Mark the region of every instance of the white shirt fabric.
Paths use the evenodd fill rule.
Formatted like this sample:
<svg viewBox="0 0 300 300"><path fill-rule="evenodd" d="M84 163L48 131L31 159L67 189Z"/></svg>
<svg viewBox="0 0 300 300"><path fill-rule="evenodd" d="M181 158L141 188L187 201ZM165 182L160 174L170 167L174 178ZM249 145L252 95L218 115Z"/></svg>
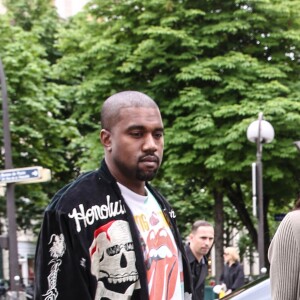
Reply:
<svg viewBox="0 0 300 300"><path fill-rule="evenodd" d="M140 232L141 244L143 246L145 263L146 266L150 300L165 299L172 299L177 300L184 299L182 260L181 254L177 247L172 233L164 215L159 205L153 196L146 187L147 196L142 196L133 192L126 187L118 183L123 196L133 215L137 226Z"/></svg>

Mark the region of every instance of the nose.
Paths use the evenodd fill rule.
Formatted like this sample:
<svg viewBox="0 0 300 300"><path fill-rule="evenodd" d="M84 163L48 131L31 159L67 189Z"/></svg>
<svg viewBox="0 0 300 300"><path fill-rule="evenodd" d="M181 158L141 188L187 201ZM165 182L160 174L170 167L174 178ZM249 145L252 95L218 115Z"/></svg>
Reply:
<svg viewBox="0 0 300 300"><path fill-rule="evenodd" d="M147 152L148 151L154 152L157 151L157 143L155 139L152 134L147 134L145 137L145 139L143 145L143 151Z"/></svg>
<svg viewBox="0 0 300 300"><path fill-rule="evenodd" d="M205 245L208 246L209 244L209 239L207 237L205 240Z"/></svg>

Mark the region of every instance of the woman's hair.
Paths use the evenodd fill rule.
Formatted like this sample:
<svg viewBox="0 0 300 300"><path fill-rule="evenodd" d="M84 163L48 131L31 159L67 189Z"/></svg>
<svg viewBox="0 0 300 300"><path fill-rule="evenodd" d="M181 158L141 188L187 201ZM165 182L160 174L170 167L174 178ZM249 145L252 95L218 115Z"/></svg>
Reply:
<svg viewBox="0 0 300 300"><path fill-rule="evenodd" d="M240 257L238 252L236 248L234 247L227 247L226 249L225 247L224 254L228 254L230 257L234 262L238 262L240 261Z"/></svg>
<svg viewBox="0 0 300 300"><path fill-rule="evenodd" d="M300 209L300 198L299 196L295 204L294 209L295 210L296 210Z"/></svg>

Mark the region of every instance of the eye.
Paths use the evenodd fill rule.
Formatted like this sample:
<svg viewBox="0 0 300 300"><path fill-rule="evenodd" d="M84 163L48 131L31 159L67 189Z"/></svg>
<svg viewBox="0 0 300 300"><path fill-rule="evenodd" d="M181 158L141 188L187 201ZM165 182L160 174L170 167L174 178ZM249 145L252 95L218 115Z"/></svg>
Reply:
<svg viewBox="0 0 300 300"><path fill-rule="evenodd" d="M163 132L155 132L154 135L155 138L158 139L162 138L163 136Z"/></svg>
<svg viewBox="0 0 300 300"><path fill-rule="evenodd" d="M139 131L132 131L131 130L130 135L135 138L139 138L143 136L143 132Z"/></svg>

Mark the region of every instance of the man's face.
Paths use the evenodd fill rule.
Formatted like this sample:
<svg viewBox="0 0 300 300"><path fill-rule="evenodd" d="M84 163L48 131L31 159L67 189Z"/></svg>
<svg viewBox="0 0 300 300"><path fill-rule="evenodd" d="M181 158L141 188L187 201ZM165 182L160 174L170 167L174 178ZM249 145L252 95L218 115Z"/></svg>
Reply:
<svg viewBox="0 0 300 300"><path fill-rule="evenodd" d="M213 227L209 226L199 226L196 232L190 234L190 247L192 251L196 257L202 257L202 256L207 254L212 246L214 239L214 231Z"/></svg>
<svg viewBox="0 0 300 300"><path fill-rule="evenodd" d="M164 138L163 135L163 125L160 113L157 108L141 107L121 108L118 120L113 128L105 133L107 140L103 143L103 134L101 138L102 142L106 148L106 157L110 170L117 180L124 185L129 187L137 182L149 181L154 178L161 163L163 155Z"/></svg>

